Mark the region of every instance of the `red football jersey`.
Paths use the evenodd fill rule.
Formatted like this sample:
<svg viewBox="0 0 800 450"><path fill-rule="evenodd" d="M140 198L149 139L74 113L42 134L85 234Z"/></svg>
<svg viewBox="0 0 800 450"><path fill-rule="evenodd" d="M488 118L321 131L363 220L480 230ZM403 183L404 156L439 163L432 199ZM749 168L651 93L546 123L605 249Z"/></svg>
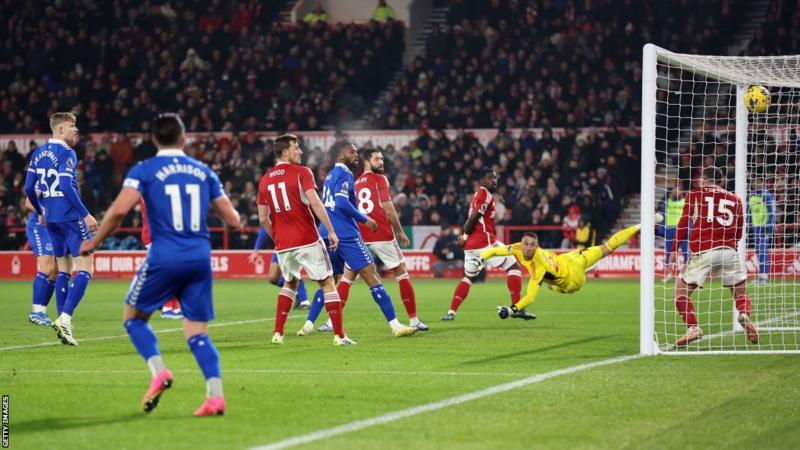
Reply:
<svg viewBox="0 0 800 450"><path fill-rule="evenodd" d="M265 173L259 183L257 204L269 207L269 217L272 227L276 251L281 251L293 249L313 244L320 240L314 217L307 198L305 192L312 189L316 190L316 185L313 174L309 168L303 166L280 162Z"/></svg>
<svg viewBox="0 0 800 450"><path fill-rule="evenodd" d="M390 190L388 181L385 175L370 172L365 172L356 180L355 187L356 200L359 211L373 219L377 224L377 228L375 232L371 231L369 227L362 223L358 223L360 232L365 243L386 242L392 242L395 238L393 231L386 212L382 207L382 203L391 200Z"/></svg>
<svg viewBox="0 0 800 450"><path fill-rule="evenodd" d="M728 247L736 250L743 233L744 216L742 202L738 196L717 186L705 186L692 190L686 197L683 212L677 227L677 231L672 251L677 251L677 245L685 238L691 219L691 234L689 238L690 252L695 253L703 252L720 247Z"/></svg>
<svg viewBox="0 0 800 450"><path fill-rule="evenodd" d="M143 197L139 202L142 218L142 225L141 238L145 246L149 245L152 241L147 220L147 215L145 203Z"/></svg>
<svg viewBox="0 0 800 450"><path fill-rule="evenodd" d="M492 195L485 187L481 187L474 196L470 206L468 217L471 217L476 210L482 214L473 231L468 237L465 243L464 250L471 250L482 249L496 243L495 226L495 203Z"/></svg>

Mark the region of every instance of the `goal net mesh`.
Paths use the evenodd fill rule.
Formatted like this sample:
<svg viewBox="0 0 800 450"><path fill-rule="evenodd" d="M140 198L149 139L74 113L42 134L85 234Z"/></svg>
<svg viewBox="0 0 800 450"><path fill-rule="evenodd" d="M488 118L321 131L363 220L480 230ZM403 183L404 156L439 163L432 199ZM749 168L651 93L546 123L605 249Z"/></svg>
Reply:
<svg viewBox="0 0 800 450"><path fill-rule="evenodd" d="M660 53L657 61L655 205L666 215L656 232L655 244L656 252L654 300L655 316L654 330L657 348L663 352L800 351L800 309L798 305L798 274L800 270L800 243L798 223L800 208L800 144L798 140L800 112L800 56L782 57L727 57ZM751 320L759 327L761 341L756 345L749 343L735 320L735 305L731 291L717 278L711 277L690 297L704 337L686 347L674 347L675 342L686 333L687 328L675 305L675 280L681 276L691 255L682 251L686 243L679 243L675 254L669 254L676 230L682 198L692 188L702 169L710 166L721 169L726 178L726 189L739 195L745 206L745 237L739 248L740 261L746 266L748 292L752 302ZM771 104L764 113L749 112L744 106L743 92L753 85L763 86L770 92ZM737 113L740 117L739 134L746 137L746 158L740 157L737 165ZM677 258L677 270L673 272L666 263Z"/></svg>

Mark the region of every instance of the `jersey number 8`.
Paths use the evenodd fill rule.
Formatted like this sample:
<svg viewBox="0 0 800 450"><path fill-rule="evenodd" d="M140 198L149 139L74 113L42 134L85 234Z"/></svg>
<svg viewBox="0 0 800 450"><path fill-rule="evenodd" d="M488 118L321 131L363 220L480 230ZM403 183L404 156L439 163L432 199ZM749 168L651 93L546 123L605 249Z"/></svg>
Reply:
<svg viewBox="0 0 800 450"><path fill-rule="evenodd" d="M371 198L371 192L368 188L364 188L359 190L357 196L358 204L358 208L361 213L368 215L374 210L374 203Z"/></svg>

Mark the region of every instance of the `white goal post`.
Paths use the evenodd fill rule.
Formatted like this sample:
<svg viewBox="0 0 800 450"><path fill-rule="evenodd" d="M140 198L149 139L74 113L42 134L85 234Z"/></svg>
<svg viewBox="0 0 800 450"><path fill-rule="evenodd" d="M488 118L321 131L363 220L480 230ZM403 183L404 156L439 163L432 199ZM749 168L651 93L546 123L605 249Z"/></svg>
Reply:
<svg viewBox="0 0 800 450"><path fill-rule="evenodd" d="M641 181L641 202L640 353L645 354L692 355L730 353L800 353L800 159L800 55L767 57L739 57L677 54L647 43L643 50L642 80ZM752 304L750 318L759 330L758 344L749 342L737 320L739 315L730 289L712 276L691 297L697 323L704 333L704 337L685 346L674 345L687 331L687 325L674 304L675 278L680 277L687 261L681 249L668 256L667 242L675 236L676 210L703 167L717 167L727 179L726 188L736 193L743 202L745 213L745 229L738 248L740 262L748 273L746 285ZM745 92L752 86L763 86L769 92L770 106L763 112L752 112L745 106ZM665 263L667 256L678 263L679 270L673 274ZM661 210L668 217L657 225L654 212Z"/></svg>

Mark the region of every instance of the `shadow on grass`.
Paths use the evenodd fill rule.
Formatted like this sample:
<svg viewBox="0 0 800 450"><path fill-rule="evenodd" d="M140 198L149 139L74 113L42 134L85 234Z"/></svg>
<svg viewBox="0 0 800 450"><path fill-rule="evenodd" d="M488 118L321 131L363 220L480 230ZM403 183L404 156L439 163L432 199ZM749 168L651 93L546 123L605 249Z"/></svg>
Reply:
<svg viewBox="0 0 800 450"><path fill-rule="evenodd" d="M26 434L40 432L50 432L60 430L65 430L85 428L109 425L144 420L149 419L144 413L135 413L123 416L81 417L52 417L11 423L12 433Z"/></svg>
<svg viewBox="0 0 800 450"><path fill-rule="evenodd" d="M520 357L526 355L537 354L568 347L575 346L591 342L612 338L614 336L594 336L586 338L563 342L561 343L544 347L534 347L527 350L497 355L487 358L469 361L465 361L462 365L478 365L493 362L510 358Z"/></svg>

